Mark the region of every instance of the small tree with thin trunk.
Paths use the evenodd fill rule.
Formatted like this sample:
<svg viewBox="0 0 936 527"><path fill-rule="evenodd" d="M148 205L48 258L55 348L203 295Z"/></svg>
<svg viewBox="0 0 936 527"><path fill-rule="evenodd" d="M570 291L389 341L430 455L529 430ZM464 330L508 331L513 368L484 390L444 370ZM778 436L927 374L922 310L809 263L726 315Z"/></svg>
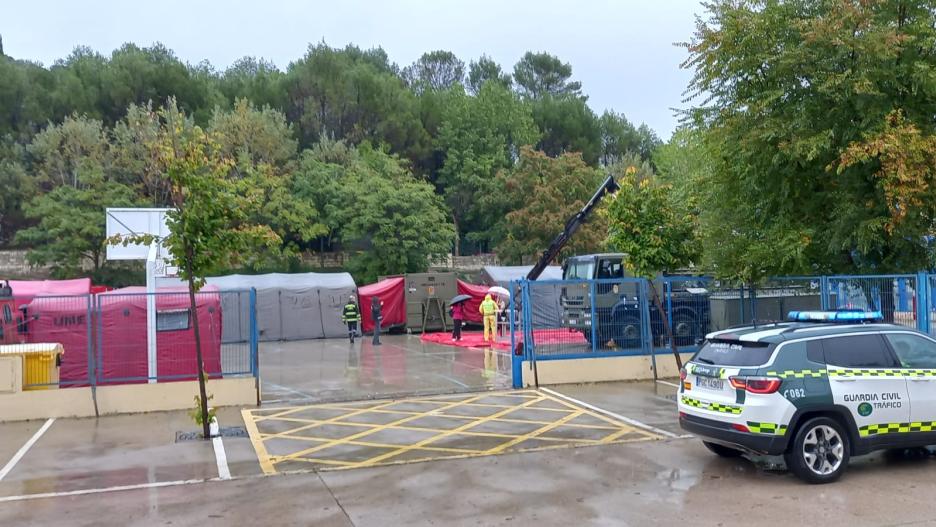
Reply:
<svg viewBox="0 0 936 527"><path fill-rule="evenodd" d="M224 155L213 135L194 125L177 107L174 100L170 98L165 109L159 111L160 123L159 133L148 145L170 189L171 210L167 214L167 224L170 234L161 241L170 254L171 264L178 267L180 277L187 282L190 307L195 339L199 386L199 410L205 439L209 438L208 400L195 293L204 285L206 275L214 271L250 260L247 256L262 248L274 251L281 239L267 226L250 224L251 211L260 205L251 201L252 194L242 187L245 181L228 177L235 160ZM124 237L124 243L151 243L153 237Z"/></svg>
<svg viewBox="0 0 936 527"><path fill-rule="evenodd" d="M649 175L639 175L635 167L629 167L619 181L620 189L608 208L609 230L608 242L611 249L625 254L623 265L634 277L648 279L654 305L660 316L678 367L683 368L671 328L653 280L663 271L672 271L687 267L700 254L700 248L696 235L696 217L689 210L689 204L677 202L670 186L658 183Z"/></svg>

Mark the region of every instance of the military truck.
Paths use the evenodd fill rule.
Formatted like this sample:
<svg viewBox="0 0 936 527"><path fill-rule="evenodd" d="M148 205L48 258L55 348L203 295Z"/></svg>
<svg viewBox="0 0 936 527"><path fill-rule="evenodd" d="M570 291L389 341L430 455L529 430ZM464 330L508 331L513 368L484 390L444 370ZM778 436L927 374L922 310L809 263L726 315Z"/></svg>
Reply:
<svg viewBox="0 0 936 527"><path fill-rule="evenodd" d="M612 342L619 348L637 348L641 346L641 294L639 281L614 281L629 277L623 265L624 254L610 254L584 255L567 258L563 266L563 279L568 281L583 280L608 280L595 283L594 299L591 296L591 282L572 283L563 285L560 300L563 326L581 331L590 343L596 336L599 347ZM669 301L664 296L664 283L658 278L653 282L665 309L672 311L672 331L677 346L692 345L709 330L711 313L708 291L700 281L682 280L673 282ZM650 326L655 345L662 345L665 340L664 324L659 312L652 303L652 298L647 298L650 304ZM592 321L592 302L594 302L594 315L596 320Z"/></svg>

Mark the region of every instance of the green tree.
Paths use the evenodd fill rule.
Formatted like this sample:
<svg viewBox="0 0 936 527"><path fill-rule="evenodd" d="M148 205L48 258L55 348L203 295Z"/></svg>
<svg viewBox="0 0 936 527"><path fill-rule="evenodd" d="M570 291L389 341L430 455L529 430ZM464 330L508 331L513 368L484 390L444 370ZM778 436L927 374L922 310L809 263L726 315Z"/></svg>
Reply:
<svg viewBox="0 0 936 527"><path fill-rule="evenodd" d="M329 230L329 237L340 240L346 247L364 248L352 259L351 269L359 281L368 282L380 275L426 271L431 259L449 253L454 232L441 199L430 184L413 176L398 158L364 145L354 149L339 142L331 142L304 153L295 191L296 199L311 202L314 207L323 212L323 219Z"/></svg>
<svg viewBox="0 0 936 527"><path fill-rule="evenodd" d="M513 80L510 74L503 72L501 66L492 59L486 55L482 55L477 61L470 61L467 82L467 88L472 95L477 95L485 83L489 81L495 82L500 84L507 89L511 89L513 84Z"/></svg>
<svg viewBox="0 0 936 527"><path fill-rule="evenodd" d="M587 104L584 98L568 96L553 96L549 95L532 102L533 116L536 124L542 132L542 136L536 147L553 157L566 153L580 152L587 163L593 166L597 165L602 152L602 131L597 117Z"/></svg>
<svg viewBox="0 0 936 527"><path fill-rule="evenodd" d="M436 143L437 150L445 157L436 182L439 190L449 207L458 238L455 242L455 252L459 254L462 237L471 232L474 242L487 245L493 241L493 229L500 219L502 209L486 206L500 191L495 177L499 170L512 168L522 146L533 144L538 136L529 105L499 83L485 83L476 97L471 97L462 92L454 94L447 102Z"/></svg>
<svg viewBox="0 0 936 527"><path fill-rule="evenodd" d="M363 51L352 45L340 50L321 43L310 47L304 58L290 64L284 82L287 94L286 115L297 126L301 145L308 146L324 138L341 139L353 144L368 140L374 143L386 143L396 152L408 156L413 152L423 152L429 139L417 118L417 97L409 90L381 49Z"/></svg>
<svg viewBox="0 0 936 527"><path fill-rule="evenodd" d="M272 62L252 57L245 57L238 60L222 73L219 79L219 88L227 100L229 105L233 105L238 98L245 98L259 107L269 106L276 109L285 110L286 104L284 81L284 75Z"/></svg>
<svg viewBox="0 0 936 527"><path fill-rule="evenodd" d="M516 264L532 263L538 256L563 229L569 218L581 209L594 193L604 178L601 172L587 165L579 154L566 154L553 158L527 147L521 150L519 163L514 169L501 171L497 176L502 188L502 208L509 211L499 222L498 226L502 234L502 240L496 249L500 260ZM584 252L595 252L602 249L607 230L607 221L600 206L565 247L561 256Z"/></svg>
<svg viewBox="0 0 936 527"><path fill-rule="evenodd" d="M438 50L425 53L413 64L405 68L402 72L402 76L412 90L418 93L426 91L440 91L450 89L455 85L463 82L465 75L465 64L450 51Z"/></svg>
<svg viewBox="0 0 936 527"><path fill-rule="evenodd" d="M713 199L705 204L714 210L702 216L702 229L708 240L719 240L714 270L720 275L748 280L785 273L914 271L932 264L922 223L915 223L916 231L885 229L891 215L876 153L868 162L842 162L852 145L864 143L884 131L895 109L925 137L933 134L936 105L936 62L928 49L936 37L936 18L930 2L885 0L871 2L813 1L716 1L708 3L692 40L687 44L689 56L685 66L695 70L689 93L699 103L691 112L694 124L702 130L706 150L711 154L712 173L705 183ZM893 140L911 140L908 134L895 134Z"/></svg>
<svg viewBox="0 0 936 527"><path fill-rule="evenodd" d="M514 67L513 78L521 95L535 99L550 96L568 96L577 97L581 95L581 83L576 81L570 81L572 74L572 66L568 63L564 63L557 57L545 52L535 53L527 51Z"/></svg>
<svg viewBox="0 0 936 527"><path fill-rule="evenodd" d="M52 125L36 136L28 148L37 182L50 191L35 197L24 206L26 217L36 220L36 225L16 232L16 242L32 248L26 257L32 264L51 265L55 274L61 276L78 274L88 265L97 278L104 267L105 229L104 208L116 206L132 206L136 200L133 189L109 176L109 143L101 122L81 117L69 117L60 125Z"/></svg>
<svg viewBox="0 0 936 527"><path fill-rule="evenodd" d="M398 159L379 151L365 147L360 150L361 159L350 175L349 184L351 202L356 204L344 226L343 239L369 242L368 250L358 253L350 263L351 269L359 279L366 283L375 280L379 275L424 272L429 268L430 260L450 254L455 229L448 220L443 202L431 185L412 176Z"/></svg>
<svg viewBox="0 0 936 527"><path fill-rule="evenodd" d="M281 251L268 253L269 260L274 261L282 257L296 258L300 249L328 231L321 222L319 211L308 201L296 201L293 196L297 144L293 137L292 128L282 113L268 107L258 109L245 99L238 99L231 111L217 109L210 121L208 131L214 137L222 156L235 161L228 176L241 181L249 199L258 204L249 218L252 223L267 225L285 242Z"/></svg>
<svg viewBox="0 0 936 527"><path fill-rule="evenodd" d="M644 160L651 160L656 149L663 144L653 131L645 123L636 128L624 115L606 110L599 119L599 124L601 136L601 145L600 163L606 166L620 160L628 153L634 153Z"/></svg>
<svg viewBox="0 0 936 527"><path fill-rule="evenodd" d="M651 177L639 176L637 168L629 167L618 181L621 188L608 207L609 228L608 233L608 244L611 249L625 254L623 264L632 276L648 280L653 302L660 316L678 367L682 369L682 363L670 325L654 282L659 274L666 271L674 271L688 267L699 256L700 248L696 234L696 217L686 209L685 204L674 201L672 190L668 185L660 184Z"/></svg>
<svg viewBox="0 0 936 527"><path fill-rule="evenodd" d="M55 117L62 118L52 114L51 93L54 80L49 71L37 64L15 60L7 56L0 56L0 137L10 135L25 142L49 120Z"/></svg>
<svg viewBox="0 0 936 527"><path fill-rule="evenodd" d="M199 385L199 399L204 438L208 440L210 419L202 354L200 328L195 294L204 284L204 277L223 268L230 268L260 247L273 247L279 243L278 236L268 228L250 223L251 209L259 205L247 197L242 181L228 177L235 160L224 156L215 136L192 124L170 99L165 109L159 111L162 123L158 137L150 145L171 188L171 209L167 214L168 237L161 241L171 256L172 264L178 266L180 278L187 281L195 340Z"/></svg>

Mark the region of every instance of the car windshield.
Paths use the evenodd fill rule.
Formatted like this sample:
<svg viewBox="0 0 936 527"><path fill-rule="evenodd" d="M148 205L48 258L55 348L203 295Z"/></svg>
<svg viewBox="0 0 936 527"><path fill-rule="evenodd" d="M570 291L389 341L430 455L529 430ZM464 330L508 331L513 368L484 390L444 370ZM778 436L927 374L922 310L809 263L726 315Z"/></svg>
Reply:
<svg viewBox="0 0 936 527"><path fill-rule="evenodd" d="M571 260L568 264L566 268L564 279L569 280L586 280L592 278L593 266L594 266L593 261L577 261Z"/></svg>
<svg viewBox="0 0 936 527"><path fill-rule="evenodd" d="M773 348L769 343L714 339L706 342L692 360L703 363L724 366L759 366L765 364L770 358Z"/></svg>

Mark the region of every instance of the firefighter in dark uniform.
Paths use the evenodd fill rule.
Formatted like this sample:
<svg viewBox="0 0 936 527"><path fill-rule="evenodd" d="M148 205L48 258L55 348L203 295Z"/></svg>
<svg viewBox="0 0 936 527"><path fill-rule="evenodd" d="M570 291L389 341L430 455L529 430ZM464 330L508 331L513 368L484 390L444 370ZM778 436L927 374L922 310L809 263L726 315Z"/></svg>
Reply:
<svg viewBox="0 0 936 527"><path fill-rule="evenodd" d="M371 315L375 325L372 345L381 345L380 338L382 315L382 310L383 302L376 295L372 297L371 308Z"/></svg>
<svg viewBox="0 0 936 527"><path fill-rule="evenodd" d="M356 302L355 296L351 295L343 310L342 320L347 323L350 341L353 345L358 328L358 324L361 320L360 311Z"/></svg>

